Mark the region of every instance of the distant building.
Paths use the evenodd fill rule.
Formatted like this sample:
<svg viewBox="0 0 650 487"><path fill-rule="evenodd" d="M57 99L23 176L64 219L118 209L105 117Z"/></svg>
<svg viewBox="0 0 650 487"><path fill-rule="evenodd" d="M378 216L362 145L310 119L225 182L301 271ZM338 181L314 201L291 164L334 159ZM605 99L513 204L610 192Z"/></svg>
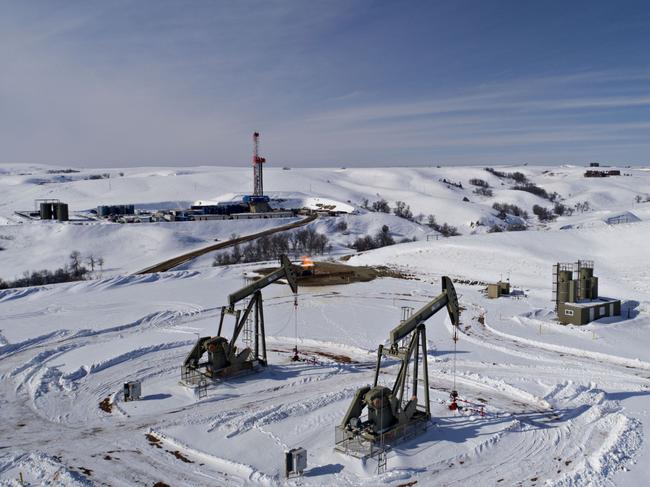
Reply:
<svg viewBox="0 0 650 487"><path fill-rule="evenodd" d="M197 202L191 206L191 210L194 210L206 215L230 215L236 213L242 213L248 211L249 207L240 202L234 201L232 202L221 202L213 204L205 204L202 202Z"/></svg>
<svg viewBox="0 0 650 487"><path fill-rule="evenodd" d="M620 176L621 174L620 170L588 170L584 172L584 177L591 177L589 178L598 177Z"/></svg>
<svg viewBox="0 0 650 487"><path fill-rule="evenodd" d="M580 260L576 263L559 263L553 266L553 292L557 315L560 322L564 324L584 325L594 320L609 316L617 316L621 314L621 304L620 300L602 297L598 296L598 278L593 275L593 262Z"/></svg>
<svg viewBox="0 0 650 487"><path fill-rule="evenodd" d="M488 284L487 291L487 296L492 299L497 298L503 295L510 295L510 283L506 281L499 281L496 283L492 283Z"/></svg>
<svg viewBox="0 0 650 487"><path fill-rule="evenodd" d="M101 205L97 207L97 216L106 218L112 216L135 215L135 209L133 204L122 204L118 205Z"/></svg>
<svg viewBox="0 0 650 487"><path fill-rule="evenodd" d="M630 212L626 211L610 216L606 217L604 220L606 224L613 225L625 223L634 223L639 222L642 220Z"/></svg>

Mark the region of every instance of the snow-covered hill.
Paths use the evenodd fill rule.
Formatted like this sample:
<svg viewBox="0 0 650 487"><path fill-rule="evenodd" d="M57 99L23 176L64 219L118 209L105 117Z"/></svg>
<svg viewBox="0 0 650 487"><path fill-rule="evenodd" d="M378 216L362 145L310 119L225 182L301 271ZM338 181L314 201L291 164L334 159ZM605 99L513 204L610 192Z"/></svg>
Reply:
<svg viewBox="0 0 650 487"><path fill-rule="evenodd" d="M383 197L393 206L398 199L410 205L414 214L434 214L439 221L447 221L468 231L471 223L494 214L491 208L494 202L515 204L529 211L534 204L552 206L549 201L526 192L511 190L515 180L496 176L479 167L389 168L309 169L301 168L286 170L270 167L265 171L265 187L269 193L298 198L320 197L359 207L365 198L371 202ZM198 200L210 201L228 194L244 194L250 191L252 176L248 168L200 167L177 170L157 168L143 169L80 170L71 174L50 174L52 167L14 166L0 164L0 187L4 196L0 212L2 217L12 217L13 211L33 208L36 198L58 198L70 204L72 210L87 210L102 204L133 203L138 207L176 207L190 204ZM635 196L648 196L650 192L650 172L640 168L621 168L622 176L603 178L584 178L585 167L572 166L552 167L533 167L523 166L494 168L505 173L519 172L549 193L557 192L568 206L587 200L592 210L617 211L634 206ZM473 194L476 187L469 183L471 179L482 179L490 185L494 196L488 197ZM87 179L104 175L111 178ZM450 183L463 185L458 188Z"/></svg>
<svg viewBox="0 0 650 487"><path fill-rule="evenodd" d="M607 219L629 211L631 219L647 220L650 216L650 203L644 201L650 192L650 172L640 168L621 168L623 176L604 178L584 178L584 167L522 167L495 168L504 173L520 172L550 194L557 192L562 203L568 207L588 201L590 210L560 217L555 221L542 224L532 212L533 205L553 208L551 201L527 192L513 190L514 180L498 176L476 167L349 169L292 169L266 168L266 189L289 205L314 207L323 202L338 205L342 211L355 213L335 219L322 218L315 226L329 235L337 256L361 236L374 235L386 224L396 241L411 239L423 240L437 232L426 225L428 215L434 215L438 224L449 223L464 235L487 232L494 224L507 226L492 207L495 202L516 205L529 214L526 224L532 229L607 226ZM0 247L7 249L0 256L4 261L0 278L11 280L25 271L62 266L71 250L102 255L109 275L134 271L148 264L235 234L243 235L279 222L200 222L139 224L135 227L87 222L83 224L55 224L27 221L13 213L18 210L34 209L34 199L57 198L70 204L71 212L89 210L101 204L133 203L138 208L147 209L187 207L197 201L223 200L246 192L252 178L248 168L197 167L180 170L165 168L140 168L101 170L73 169L78 172L56 172L70 168L0 165L0 223ZM393 209L396 201L404 201L419 220L413 222L387 214L369 212L361 207L366 200L369 204L384 198ZM472 179L484 180L493 192L491 197L476 195ZM346 221L348 229L336 231L336 223ZM519 218L509 215L507 222L523 222Z"/></svg>
<svg viewBox="0 0 650 487"><path fill-rule="evenodd" d="M353 285L301 288L296 315L289 287L276 284L263 290L271 365L262 373L213 385L201 399L179 385L180 365L198 335L216 335L221 306L256 265L211 267L211 258L200 259L178 271L142 276L125 274L194 247L286 222L270 220L136 224L19 223L12 211L32 207L34 198L57 197L79 210L105 203L132 203L154 207L217 197L228 192L245 192L251 178L248 170L230 168L150 169L113 170L111 179L83 179L102 170L49 175L45 167L3 167L0 177L0 215L8 223L0 227L0 277L9 278L31 268L59 267L71 249L104 254L107 267L103 279L0 291L0 485L17 485L20 473L31 485L208 485L405 486L464 485L645 486L650 475L650 347L650 203L636 203L650 191L650 171L622 168L628 176L588 179L582 167L512 167L495 169L521 173L549 193L557 192L568 207L588 200L591 209L542 224L532 215L532 205L552 206L548 200L510 188L514 183L477 168L313 169L267 170L268 190L306 194L354 205L356 214L320 218L312 225L335 243L332 258L351 252L350 265L388 265L405 271L412 279L383 278ZM375 461L362 462L333 451L335 431L357 388L371 382L377 347L400 320L402 307L420 307L440 291L440 275L455 277L463 311L460 338L455 350L450 322L441 312L427 322L433 422L425 434L389 451L386 472L378 476ZM622 299L624 316L602 319L581 328L556 324L551 299L552 263L593 259L601 294ZM413 210L459 227L462 236L427 240L431 228L399 217L360 209L363 200L405 201ZM529 231L486 233L485 228L498 220L492 202L514 203L529 212ZM396 240L414 237L418 240L356 254L345 246L359 236L375 233L387 224ZM282 476L283 451L300 445L308 449L308 471L300 481L285 481ZM488 301L479 282L491 282L508 278L518 294ZM471 410L451 411L446 405L454 387L466 401L485 405L485 417ZM144 400L125 403L119 391L124 381L142 379ZM468 180L482 178L493 188L494 197L476 196ZM291 350L295 344L319 363L291 362ZM382 370L381 383L392 385L398 369L388 362ZM603 220L629 211L637 222L609 225ZM109 414L98 406L107 397L114 404ZM71 181L42 183L67 175ZM441 180L463 184L460 189Z"/></svg>

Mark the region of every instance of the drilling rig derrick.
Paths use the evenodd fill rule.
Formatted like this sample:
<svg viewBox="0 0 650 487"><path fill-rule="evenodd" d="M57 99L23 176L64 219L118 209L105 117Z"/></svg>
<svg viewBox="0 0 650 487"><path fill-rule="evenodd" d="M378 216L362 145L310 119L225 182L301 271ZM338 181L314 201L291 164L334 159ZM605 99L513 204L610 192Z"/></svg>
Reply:
<svg viewBox="0 0 650 487"><path fill-rule="evenodd" d="M264 194L263 187L263 166L266 162L265 158L259 155L259 140L260 136L259 132L253 132L253 154L252 158L253 172L253 194L245 196L244 195L243 202L249 205L250 211L254 213L263 213L272 211L272 210L269 204L270 198Z"/></svg>

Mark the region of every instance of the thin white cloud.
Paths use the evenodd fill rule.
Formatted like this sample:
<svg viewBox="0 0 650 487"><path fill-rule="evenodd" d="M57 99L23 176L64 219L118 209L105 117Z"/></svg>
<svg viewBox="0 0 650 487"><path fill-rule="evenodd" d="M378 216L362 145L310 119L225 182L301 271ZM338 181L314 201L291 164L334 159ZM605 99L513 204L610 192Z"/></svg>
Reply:
<svg viewBox="0 0 650 487"><path fill-rule="evenodd" d="M646 79L638 74L590 74L555 76L549 80L541 79L508 81L501 85L493 85L488 89L481 87L461 96L444 96L400 103L378 103L347 107L321 113L308 117L307 122L337 121L342 123L357 122L369 122L387 119L438 115L443 114L468 113L509 110L517 111L534 109L540 111L638 107L650 105L650 90L645 89L647 94L619 96L604 95L599 97L587 96L577 96L570 98L558 97L558 87L578 81L599 82L599 75L609 80L617 80L621 82ZM551 93L548 89L549 85L555 85Z"/></svg>
<svg viewBox="0 0 650 487"><path fill-rule="evenodd" d="M451 88L431 82L430 95L413 95L396 88L391 94L341 85L330 91L315 79L333 66L312 55L305 43L308 31L332 29L356 7L354 2L309 5L312 15L299 15L285 2L264 2L254 11L236 2L198 19L193 12L177 7L178 16L162 16L153 12L143 30L114 21L139 8L139 2L103 3L39 15L38 8L26 6L24 14L0 17L0 161L96 165L157 164L248 163L250 130L262 129L265 154L273 163L311 165L327 163L420 163L432 160L478 162L501 155L504 159L545 152L554 159L563 153L593 157L594 146L611 155L617 148L621 157L650 153L648 71L638 70L554 72ZM155 25L156 35L142 31ZM126 9L126 14L115 16L115 10ZM217 25L214 39L209 28Z"/></svg>

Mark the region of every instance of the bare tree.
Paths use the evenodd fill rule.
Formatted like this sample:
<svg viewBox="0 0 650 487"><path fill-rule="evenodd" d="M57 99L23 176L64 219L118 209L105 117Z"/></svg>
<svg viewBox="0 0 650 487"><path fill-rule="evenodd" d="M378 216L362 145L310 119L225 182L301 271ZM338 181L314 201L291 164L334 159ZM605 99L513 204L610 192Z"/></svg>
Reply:
<svg viewBox="0 0 650 487"><path fill-rule="evenodd" d="M382 199L379 200L372 203L371 210L375 212L390 213L390 208L388 202L382 198Z"/></svg>
<svg viewBox="0 0 650 487"><path fill-rule="evenodd" d="M94 272L96 263L96 259L94 255L93 254L89 254L86 260L88 265L90 266L91 272Z"/></svg>
<svg viewBox="0 0 650 487"><path fill-rule="evenodd" d="M396 206L393 210L394 214L399 217L404 218L408 220L413 220L413 214L411 210L409 205L402 201L396 201Z"/></svg>
<svg viewBox="0 0 650 487"><path fill-rule="evenodd" d="M81 263L81 255L79 251L73 250L75 251L72 251L69 257L70 261L70 266L74 275L76 276L80 275L82 266Z"/></svg>

